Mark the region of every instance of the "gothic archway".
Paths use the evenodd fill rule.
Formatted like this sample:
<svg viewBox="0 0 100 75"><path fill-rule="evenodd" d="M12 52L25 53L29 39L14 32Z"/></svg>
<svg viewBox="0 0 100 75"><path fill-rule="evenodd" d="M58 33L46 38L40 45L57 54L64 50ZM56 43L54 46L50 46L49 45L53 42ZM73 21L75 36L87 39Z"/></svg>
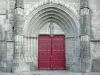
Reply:
<svg viewBox="0 0 100 75"><path fill-rule="evenodd" d="M64 34L66 37L66 68L68 68L73 71L74 70L76 69L74 68L78 68L77 70L79 69L80 61L80 36L79 38L80 34L80 25L78 20L75 16L69 9L64 6L60 4L52 3L49 3L45 4L39 7L32 11L32 12L28 17L25 22L25 24L23 32L24 36L33 38L33 41L31 38L31 42L34 41L36 42L32 44L34 45L35 44L36 44L33 49L34 50L33 57L34 55L33 61L34 59L33 63L34 62L36 69L38 65L37 64L37 60L38 46L37 42L38 42L37 38L39 34L40 29L41 31L41 27L42 27L47 23L51 21L56 23L60 25L59 26L63 29L64 33Z"/></svg>

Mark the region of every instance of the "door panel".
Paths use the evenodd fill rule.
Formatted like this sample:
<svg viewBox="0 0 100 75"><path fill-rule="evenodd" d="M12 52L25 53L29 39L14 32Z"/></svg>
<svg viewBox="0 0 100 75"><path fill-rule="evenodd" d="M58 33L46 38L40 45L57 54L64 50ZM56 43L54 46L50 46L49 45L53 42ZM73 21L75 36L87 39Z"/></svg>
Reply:
<svg viewBox="0 0 100 75"><path fill-rule="evenodd" d="M59 36L61 35L57 36L59 35L52 37L52 61L51 59L52 63L51 61L52 67L50 68L58 70L61 69L59 70L64 70L65 68L65 37L63 35Z"/></svg>
<svg viewBox="0 0 100 75"><path fill-rule="evenodd" d="M51 64L51 61L47 60L49 61L45 60L41 60L43 61L39 60L38 63L39 63L38 68L40 70L50 70L51 69L51 65L50 67Z"/></svg>
<svg viewBox="0 0 100 75"><path fill-rule="evenodd" d="M58 61L60 60L53 60L51 66L52 64L51 69L54 70L65 70L65 61L63 60Z"/></svg>
<svg viewBox="0 0 100 75"><path fill-rule="evenodd" d="M44 69L42 70L49 69L50 69L51 55L51 38L48 36L39 36L38 41L38 69Z"/></svg>
<svg viewBox="0 0 100 75"><path fill-rule="evenodd" d="M65 36L61 35L57 36L59 35L56 35L51 37L49 36L39 36L38 41L38 69L41 70L47 70L51 69L56 70L64 70L65 68Z"/></svg>

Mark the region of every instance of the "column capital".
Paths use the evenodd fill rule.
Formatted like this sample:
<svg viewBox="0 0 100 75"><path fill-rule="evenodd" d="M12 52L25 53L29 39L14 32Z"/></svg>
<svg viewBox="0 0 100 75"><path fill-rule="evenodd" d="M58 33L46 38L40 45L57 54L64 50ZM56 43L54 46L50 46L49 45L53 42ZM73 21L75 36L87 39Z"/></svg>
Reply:
<svg viewBox="0 0 100 75"><path fill-rule="evenodd" d="M24 9L24 0L15 0L15 9L18 8Z"/></svg>
<svg viewBox="0 0 100 75"><path fill-rule="evenodd" d="M82 36L81 37L81 41L89 41L90 40L90 36L86 35Z"/></svg>
<svg viewBox="0 0 100 75"><path fill-rule="evenodd" d="M89 8L89 1L87 0L80 0L80 8Z"/></svg>
<svg viewBox="0 0 100 75"><path fill-rule="evenodd" d="M82 8L80 10L80 15L86 15L90 14L90 8L86 7Z"/></svg>

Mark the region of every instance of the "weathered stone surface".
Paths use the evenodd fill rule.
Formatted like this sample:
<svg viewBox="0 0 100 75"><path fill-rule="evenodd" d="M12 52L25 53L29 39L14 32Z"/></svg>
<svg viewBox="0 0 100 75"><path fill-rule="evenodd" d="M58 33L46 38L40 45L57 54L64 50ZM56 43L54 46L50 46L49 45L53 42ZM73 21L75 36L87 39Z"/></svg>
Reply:
<svg viewBox="0 0 100 75"><path fill-rule="evenodd" d="M5 71L3 70L10 72L12 71L12 68L16 70L16 72L26 71L30 71L37 70L38 64L38 42L37 37L39 35L35 35L32 33L36 32L37 33L39 32L39 29L35 29L36 30L29 34L33 34L31 35L33 36L24 36L23 41L19 37L17 41L17 39L15 39L15 45L14 42L14 37L13 33L18 35L20 34L24 34L22 33L24 26L24 19L26 20L29 15L33 12L33 9L36 13L38 11L37 8L47 4L49 2L45 0L25 0L25 4L23 1L24 0L11 0L7 1L7 6L5 1L0 0L0 22L4 28L1 27L1 25L0 26L0 67L0 71ZM59 4L65 7L70 10L80 22L81 26L80 27L76 25L81 31L78 31L82 34L78 34L73 31L73 33L70 29L72 26L72 29L75 29L73 21L70 22L70 25L67 26L66 29L65 29L64 25L68 25L67 24L66 22L63 26L66 31L68 28L68 32L70 32L66 34L66 69L69 71L78 72L89 72L90 70L94 72L100 72L100 50L100 26L100 1L98 0L56 0L50 0L51 3ZM44 27L44 28L40 30L41 31L40 34L46 33L49 34L48 29L49 28ZM61 34L64 34L64 32L56 26L55 34L59 34L61 31ZM6 28L7 32L7 39L6 43L4 39L4 35L1 34L5 32L2 31L3 30L5 31ZM13 60L13 56L14 57L16 56L15 64L19 65L14 68L12 64ZM28 27L27 28L31 25L34 26L31 30L33 30L35 26L37 25L35 22L37 21L38 19L34 22L29 23ZM93 73L81 74L79 73L79 75L93 75L95 74ZM24 64L21 64L17 61L22 61ZM68 23L69 20L66 20L64 17L61 19L65 19ZM37 18L33 16L32 20ZM15 54L14 56L14 49L16 49ZM26 65L26 69L21 69L23 67L25 68ZM27 30L24 32L28 33ZM6 58L7 61L5 61L5 57ZM99 75L100 74L96 74L94 75ZM37 71L37 73L35 75L39 73ZM51 73L48 75L52 74L54 73ZM73 74L71 75L75 75L77 74ZM37 17L40 18L41 16ZM7 46L4 45L8 44L7 45ZM7 57L4 56L6 56L7 53ZM4 64L7 63L6 65ZM42 73L45 74L47 73ZM5 15L6 13L6 17Z"/></svg>
<svg viewBox="0 0 100 75"><path fill-rule="evenodd" d="M100 68L99 70L100 66L100 58L92 60L92 71L95 72L100 72Z"/></svg>

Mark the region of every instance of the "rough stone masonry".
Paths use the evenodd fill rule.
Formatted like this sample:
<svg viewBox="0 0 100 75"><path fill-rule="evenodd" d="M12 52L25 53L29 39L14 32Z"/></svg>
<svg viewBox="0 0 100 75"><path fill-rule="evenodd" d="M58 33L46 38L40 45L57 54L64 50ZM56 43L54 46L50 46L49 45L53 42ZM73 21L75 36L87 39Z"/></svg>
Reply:
<svg viewBox="0 0 100 75"><path fill-rule="evenodd" d="M66 62L65 67L66 65L66 71L82 73L100 72L100 46L99 48L100 42L100 1L98 0L41 0L43 1L37 0L1 0L0 5L0 54L0 71L3 72L12 72L16 73L25 72L39 71L38 68L38 36L41 35L51 35L50 24L48 24L52 22L52 35L65 35L65 58Z"/></svg>

